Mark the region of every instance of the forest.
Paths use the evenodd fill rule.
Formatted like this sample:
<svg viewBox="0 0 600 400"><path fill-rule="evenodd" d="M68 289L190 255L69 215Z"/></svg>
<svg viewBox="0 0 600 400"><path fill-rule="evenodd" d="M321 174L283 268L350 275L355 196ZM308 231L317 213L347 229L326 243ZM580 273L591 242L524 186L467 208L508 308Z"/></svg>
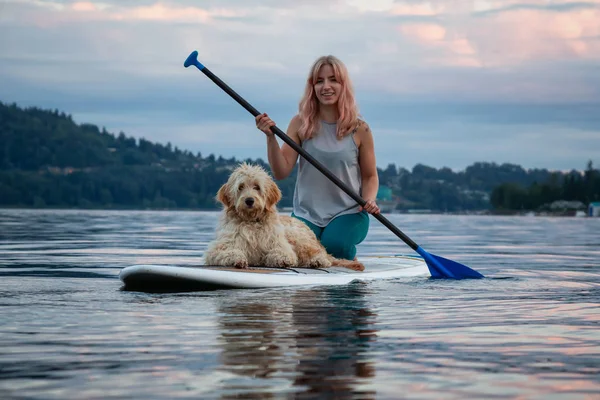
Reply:
<svg viewBox="0 0 600 400"><path fill-rule="evenodd" d="M0 102L0 207L53 208L168 209L217 209L215 194L237 164L242 161L259 164L269 170L269 165L260 159L238 160L212 154L193 153L173 146L130 137L122 132L115 134L91 124L76 124L71 116L62 111L19 106ZM459 172L446 168L436 169L419 163L410 170L391 164L378 170L382 190L380 201L390 203L397 211L424 210L435 212L517 211L542 209L556 200L578 201L584 204L600 200L600 171L588 160L582 160L583 171L556 172L543 169L525 169L518 165L478 162ZM284 195L280 207L291 207L295 178L295 170L290 177L277 182Z"/></svg>

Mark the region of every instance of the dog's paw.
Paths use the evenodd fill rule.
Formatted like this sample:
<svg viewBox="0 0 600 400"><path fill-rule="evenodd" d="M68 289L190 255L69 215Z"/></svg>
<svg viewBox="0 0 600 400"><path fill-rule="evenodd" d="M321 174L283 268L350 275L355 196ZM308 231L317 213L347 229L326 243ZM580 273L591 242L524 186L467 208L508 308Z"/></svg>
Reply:
<svg viewBox="0 0 600 400"><path fill-rule="evenodd" d="M298 265L298 258L295 253L291 252L285 252L281 253L277 252L272 252L265 258L265 265L273 267L286 267L284 268L294 267Z"/></svg>
<svg viewBox="0 0 600 400"><path fill-rule="evenodd" d="M249 265L247 260L243 259L239 259L241 260L236 260L233 264L234 267L240 269L244 269L248 268Z"/></svg>
<svg viewBox="0 0 600 400"><path fill-rule="evenodd" d="M287 268L296 267L298 263L297 264L297 259L293 258L286 258L288 259L283 259L280 264L283 267Z"/></svg>
<svg viewBox="0 0 600 400"><path fill-rule="evenodd" d="M318 255L309 260L308 264L308 268L326 268L331 266L331 262L327 256L328 255Z"/></svg>
<svg viewBox="0 0 600 400"><path fill-rule="evenodd" d="M351 270L358 271L364 271L365 268L363 264L357 261L354 261L345 266Z"/></svg>
<svg viewBox="0 0 600 400"><path fill-rule="evenodd" d="M353 260L339 259L332 256L330 259L333 266L345 267L346 268L356 271L364 271L365 268L363 264L355 259Z"/></svg>
<svg viewBox="0 0 600 400"><path fill-rule="evenodd" d="M289 258L281 258L276 261L277 262L272 263L272 266L285 268L289 268L296 267L298 263L297 264L297 259Z"/></svg>

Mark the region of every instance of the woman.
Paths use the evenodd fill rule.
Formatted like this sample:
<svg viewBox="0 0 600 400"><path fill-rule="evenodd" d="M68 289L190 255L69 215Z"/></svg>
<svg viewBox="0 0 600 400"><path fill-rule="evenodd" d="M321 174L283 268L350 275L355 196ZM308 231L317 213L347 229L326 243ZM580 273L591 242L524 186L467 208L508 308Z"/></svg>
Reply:
<svg viewBox="0 0 600 400"><path fill-rule="evenodd" d="M305 222L315 233L330 254L338 258L355 259L356 245L363 241L368 232L369 218L367 213L378 214L380 210L375 201L379 185L372 134L366 122L359 119L351 82L345 65L335 57L330 55L321 57L315 61L308 75L304 95L299 104L299 112L289 123L287 135L347 185L366 200L365 206L361 207L351 198L304 158L300 159L293 201L293 216ZM264 113L256 117L256 126L267 135L268 160L275 179L284 179L289 176L298 159L298 153L285 142L281 148L270 128L276 124Z"/></svg>

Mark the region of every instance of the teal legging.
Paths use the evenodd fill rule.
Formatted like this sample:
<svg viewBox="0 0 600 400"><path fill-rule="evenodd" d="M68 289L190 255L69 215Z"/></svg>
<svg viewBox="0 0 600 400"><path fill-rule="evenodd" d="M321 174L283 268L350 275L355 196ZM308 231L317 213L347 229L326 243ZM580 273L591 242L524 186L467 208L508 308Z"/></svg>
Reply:
<svg viewBox="0 0 600 400"><path fill-rule="evenodd" d="M337 217L330 221L328 225L324 227L320 227L292 213L292 216L304 222L315 234L326 249L328 253L338 258L353 260L357 254L356 245L362 242L367 235L369 227L369 217L367 212L362 212L342 215Z"/></svg>

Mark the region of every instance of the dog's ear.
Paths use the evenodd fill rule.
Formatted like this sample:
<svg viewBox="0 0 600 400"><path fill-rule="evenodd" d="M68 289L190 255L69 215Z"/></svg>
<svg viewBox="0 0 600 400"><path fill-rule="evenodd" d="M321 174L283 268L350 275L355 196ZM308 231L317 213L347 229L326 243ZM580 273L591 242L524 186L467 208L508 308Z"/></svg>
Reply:
<svg viewBox="0 0 600 400"><path fill-rule="evenodd" d="M228 192L229 192L229 187L227 183L224 183L220 188L217 193L216 198L217 200L228 208L231 207L231 200L230 200Z"/></svg>
<svg viewBox="0 0 600 400"><path fill-rule="evenodd" d="M267 206L270 207L274 206L276 204L281 200L282 194L280 190L274 181L270 180L269 181L267 187L266 194L266 198Z"/></svg>

